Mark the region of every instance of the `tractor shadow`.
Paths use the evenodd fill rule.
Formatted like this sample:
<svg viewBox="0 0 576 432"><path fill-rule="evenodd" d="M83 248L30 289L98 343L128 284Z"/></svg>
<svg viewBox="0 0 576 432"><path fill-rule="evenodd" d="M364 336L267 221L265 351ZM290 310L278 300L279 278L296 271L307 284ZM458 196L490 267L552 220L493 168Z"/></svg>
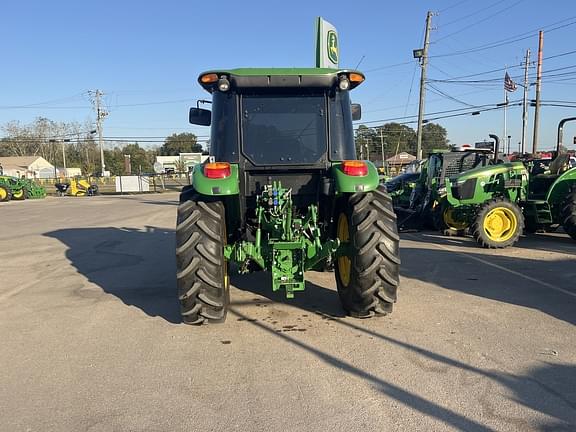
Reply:
<svg viewBox="0 0 576 432"><path fill-rule="evenodd" d="M563 230L559 229L558 231L551 233L546 233L524 234L514 246L516 248L568 254L572 254L576 255L576 241L569 237ZM479 247L474 239L471 235L463 236L446 236L439 232L434 230L418 229L409 230L405 229L400 232L403 233L414 234L418 236L422 236L423 240L440 244L447 243L453 246L471 247L474 248Z"/></svg>
<svg viewBox="0 0 576 432"><path fill-rule="evenodd" d="M174 230L170 230L148 226L144 229L106 227L90 228L65 229L49 232L43 235L58 240L67 246L66 257L77 271L108 294L112 294L127 305L136 307L150 317L160 317L171 323L176 324L181 322L176 291L174 241Z"/></svg>
<svg viewBox="0 0 576 432"><path fill-rule="evenodd" d="M346 316L344 311L341 306L338 294L335 289L331 289L306 280L305 292L295 292L293 299L287 299L284 289L274 292L273 293L270 273L266 272L257 272L246 274L238 274L232 271L230 284L242 291L249 292L258 295L267 299L274 303L283 304L317 314L334 318L337 317L341 318ZM335 285L333 272L325 272L332 284ZM306 272L308 276L312 272Z"/></svg>
<svg viewBox="0 0 576 432"><path fill-rule="evenodd" d="M489 299L542 311L551 316L574 325L576 321L576 290L571 290L576 279L576 259L544 260L478 253L474 253L475 243L465 242L458 243L456 239L430 239L411 235L407 240L423 243L423 247L414 246L401 248L402 261L401 274L406 280L415 279L451 290ZM449 246L461 245L461 250L455 251L427 247L432 243Z"/></svg>
<svg viewBox="0 0 576 432"><path fill-rule="evenodd" d="M299 337L279 332L260 321L252 319L234 306L229 309L232 314L285 343L296 347L319 359L328 366L338 369L342 374L353 376L366 382L375 390L388 399L410 408L420 415L436 419L456 430L475 432L496 431L490 425L496 421L500 426L506 425L504 430L536 430L544 432L566 432L575 430L576 422L576 368L573 364L541 363L521 375L505 372L501 372L501 368L484 369L462 361L395 338L366 327L361 321L354 322L337 318L331 322L335 325L340 326L343 340L347 340L352 335L366 335L382 344L383 352L390 348L402 349L433 362L457 375L475 377L484 381L482 387L495 390L494 384L500 387L495 394L519 407L523 407L549 417L543 420L528 418L521 414L514 415L515 410L511 412L509 407L503 409L497 400L493 400L493 393L480 392L477 396L467 395L470 404L475 404L481 411L482 423L446 406L441 402L425 398L398 385L392 380L385 380L368 370L360 368L354 364L306 342Z"/></svg>

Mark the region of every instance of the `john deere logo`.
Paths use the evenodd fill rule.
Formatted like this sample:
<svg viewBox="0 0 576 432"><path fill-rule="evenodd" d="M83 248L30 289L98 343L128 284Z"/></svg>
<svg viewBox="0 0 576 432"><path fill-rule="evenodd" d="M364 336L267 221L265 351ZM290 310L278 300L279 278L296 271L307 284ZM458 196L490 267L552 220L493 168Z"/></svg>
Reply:
<svg viewBox="0 0 576 432"><path fill-rule="evenodd" d="M338 62L338 44L337 35L335 31L331 30L327 34L327 45L328 57L332 63L337 64Z"/></svg>

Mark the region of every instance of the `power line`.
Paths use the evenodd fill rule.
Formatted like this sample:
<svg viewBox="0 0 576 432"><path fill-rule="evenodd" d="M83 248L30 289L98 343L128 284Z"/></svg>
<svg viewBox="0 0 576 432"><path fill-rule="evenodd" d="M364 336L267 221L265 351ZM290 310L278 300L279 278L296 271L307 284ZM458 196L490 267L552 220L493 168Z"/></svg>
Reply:
<svg viewBox="0 0 576 432"><path fill-rule="evenodd" d="M471 114L476 112L480 112L489 111L495 109L502 109L505 107L500 104L487 104L483 105L479 105L468 108L461 108L449 110L439 111L425 114L428 116L438 115L441 114L458 113L465 110L469 111L462 114ZM408 119L417 117L417 115L408 115L410 116L405 116L369 121L358 121L353 123L360 124L368 124ZM508 106L516 106L521 104L520 100L509 101ZM409 123L415 122L414 120Z"/></svg>
<svg viewBox="0 0 576 432"><path fill-rule="evenodd" d="M486 21L514 7L525 0L519 0L511 5L494 13L484 18L472 23L467 25L467 26L460 29L442 37L436 40L434 43L437 43L442 40L469 29L474 26ZM489 6L485 7L478 12L483 11L488 9L494 5L501 3L501 1L498 1ZM449 25L448 23L444 26ZM452 21L455 22L457 21Z"/></svg>
<svg viewBox="0 0 576 432"><path fill-rule="evenodd" d="M465 102L454 97L449 95L433 86L432 84L428 83L427 84L427 85L431 91L438 95L442 96L448 99L461 104L469 107L473 107L473 105Z"/></svg>
<svg viewBox="0 0 576 432"><path fill-rule="evenodd" d="M432 58L436 58L453 56L462 55L494 48L538 36L537 31L546 29L547 33L561 29L576 24L576 20L562 25L557 25L558 24L563 23L567 21L576 19L576 15L571 17L545 26L538 29L525 32L496 41L489 43L450 53L438 54L429 57ZM556 25L556 27L548 28Z"/></svg>
<svg viewBox="0 0 576 432"><path fill-rule="evenodd" d="M462 0L458 2L449 6L438 11L438 13L441 13L453 8L457 7L471 0Z"/></svg>

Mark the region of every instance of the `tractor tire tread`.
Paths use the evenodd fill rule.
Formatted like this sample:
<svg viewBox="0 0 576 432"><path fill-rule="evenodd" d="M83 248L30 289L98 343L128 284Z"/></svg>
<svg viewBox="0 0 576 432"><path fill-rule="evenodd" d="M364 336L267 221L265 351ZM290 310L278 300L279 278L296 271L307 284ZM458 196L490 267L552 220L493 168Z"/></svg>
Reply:
<svg viewBox="0 0 576 432"><path fill-rule="evenodd" d="M376 191L364 193L358 193L347 196L339 203L338 210L347 214L350 226L350 242L355 252L351 257L351 274L348 286L344 285L340 278L338 268L335 271L339 295L344 309L351 316L358 318L366 318L389 314L392 310L392 305L396 301L399 282L399 237L397 231L396 216L392 208L392 201L382 184ZM334 220L339 220L337 214Z"/></svg>
<svg viewBox="0 0 576 432"><path fill-rule="evenodd" d="M208 322L223 322L226 317L229 300L229 294L226 275L226 263L223 252L225 244L225 209L222 202L203 196L188 188L185 196L181 195L178 209L176 239L176 250L178 297L180 302L182 321L187 324L198 325Z"/></svg>
<svg viewBox="0 0 576 432"><path fill-rule="evenodd" d="M497 197L487 201L481 205L471 226L471 232L478 244L484 248L491 249L500 249L512 246L519 240L520 236L524 231L524 227L525 223L523 214L521 208L513 202L501 197ZM504 206L515 212L518 224L517 229L510 239L503 242L496 242L488 238L488 237L484 231L483 222L485 214L497 206Z"/></svg>
<svg viewBox="0 0 576 432"><path fill-rule="evenodd" d="M573 186L569 193L566 197L564 202L562 206L561 215L562 225L564 230L572 239L576 240L576 186Z"/></svg>

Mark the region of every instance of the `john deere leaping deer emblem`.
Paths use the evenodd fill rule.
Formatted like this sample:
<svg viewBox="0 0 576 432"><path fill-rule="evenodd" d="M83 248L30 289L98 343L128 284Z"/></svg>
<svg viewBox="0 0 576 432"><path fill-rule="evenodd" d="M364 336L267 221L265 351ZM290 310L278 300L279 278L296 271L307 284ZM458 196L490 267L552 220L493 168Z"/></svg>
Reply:
<svg viewBox="0 0 576 432"><path fill-rule="evenodd" d="M327 33L327 45L328 57L333 64L338 64L338 46L337 35L335 31L331 30Z"/></svg>

